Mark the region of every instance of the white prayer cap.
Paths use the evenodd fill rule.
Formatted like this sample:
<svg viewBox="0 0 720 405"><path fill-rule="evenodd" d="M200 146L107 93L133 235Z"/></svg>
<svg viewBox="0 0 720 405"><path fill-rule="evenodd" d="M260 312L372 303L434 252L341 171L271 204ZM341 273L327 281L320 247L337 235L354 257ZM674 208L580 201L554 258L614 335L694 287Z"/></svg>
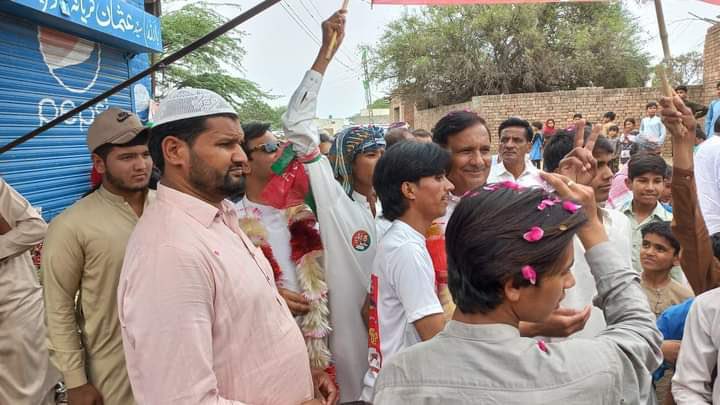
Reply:
<svg viewBox="0 0 720 405"><path fill-rule="evenodd" d="M225 113L237 115L236 111L233 108L228 102L215 92L209 90L187 87L171 91L165 98L160 101L158 110L153 120L153 125L156 126L171 122L187 119Z"/></svg>

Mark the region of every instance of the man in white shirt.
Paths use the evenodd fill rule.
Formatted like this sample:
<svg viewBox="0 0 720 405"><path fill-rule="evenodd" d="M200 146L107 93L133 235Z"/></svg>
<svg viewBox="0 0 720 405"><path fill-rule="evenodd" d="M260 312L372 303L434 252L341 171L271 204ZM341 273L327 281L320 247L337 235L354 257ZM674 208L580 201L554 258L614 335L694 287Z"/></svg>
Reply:
<svg viewBox="0 0 720 405"><path fill-rule="evenodd" d="M720 146L720 120L716 120L714 127L714 136L709 136L706 141L701 144L695 156L695 179L699 196L699 201L701 210L709 231L711 235L720 232L720 179Z"/></svg>
<svg viewBox="0 0 720 405"><path fill-rule="evenodd" d="M497 183L505 181L512 181L524 187L542 186L543 182L539 175L539 171L533 164L528 164L527 155L530 149L533 131L530 125L527 121L514 117L512 117L502 122L499 128L501 154L502 162L492 167L487 183Z"/></svg>
<svg viewBox="0 0 720 405"><path fill-rule="evenodd" d="M384 362L403 349L421 341L427 341L441 331L444 326L443 310L437 296L435 275L432 261L425 244L425 235L435 219L443 215L448 205L449 192L454 188L444 174L450 160L449 153L436 145L405 142L390 148L377 165L373 183L385 209L385 216L394 223L380 242L373 266L368 300L369 328L368 355L369 369L365 377L361 400L371 402L375 380Z"/></svg>
<svg viewBox="0 0 720 405"><path fill-rule="evenodd" d="M486 125L486 121L476 113L471 111L452 111L438 121L433 130L433 141L451 154L451 161L447 176L448 180L454 185L454 189L450 196L449 204L446 213L439 221L444 229L455 207L465 193L485 184L490 172L491 163L491 141L489 132Z"/></svg>
<svg viewBox="0 0 720 405"><path fill-rule="evenodd" d="M666 130L659 115L657 114L658 110L658 105L655 101L651 101L646 106L646 117L641 120L639 138L651 142L655 143L661 146L664 144L666 136Z"/></svg>
<svg viewBox="0 0 720 405"><path fill-rule="evenodd" d="M605 318L601 310L593 305L593 299L597 293L596 285L585 256L585 250L577 237L574 240L574 262L572 270L577 285L566 291L566 295L561 304L561 310L571 315L572 327L556 333L553 329L546 326L544 331L529 334L559 335L564 336L570 333L570 337L580 337L587 338L594 337L606 327ZM592 144L588 142L585 146L590 150L597 163L596 173L583 182L592 187L598 204L598 218L602 221L610 242L620 257L624 257L630 267L632 246L629 238L630 232L630 221L619 211L600 208L607 201L613 176L610 163L614 158L614 148L607 138L601 136ZM559 132L545 145L544 166L547 171L562 173L563 159L572 151L576 144L575 133ZM585 134L590 135L589 127L586 128ZM584 140L584 134L577 142Z"/></svg>
<svg viewBox="0 0 720 405"><path fill-rule="evenodd" d="M317 128L313 121L316 116L317 98L323 76L330 62L326 57L331 41L331 27L323 24L323 43L313 65L291 98L287 111L283 117L284 131L294 151L303 163L308 176L316 207L316 214L321 230L322 243L325 251L324 260L330 312L330 346L337 375L337 382L340 388L340 402L356 401L360 397L363 376L367 370L367 330L361 312L367 293L372 265L379 237L374 216L367 201L351 198L353 190L353 173L363 174L357 171L348 173L347 166L342 165L345 174L351 175L342 184L336 180L336 176L328 159L320 154L318 147L320 141ZM384 138L375 138L375 131L358 134L367 141L372 137L375 143L384 145ZM344 38L344 30L337 35L335 53ZM366 174L371 162L359 169Z"/></svg>

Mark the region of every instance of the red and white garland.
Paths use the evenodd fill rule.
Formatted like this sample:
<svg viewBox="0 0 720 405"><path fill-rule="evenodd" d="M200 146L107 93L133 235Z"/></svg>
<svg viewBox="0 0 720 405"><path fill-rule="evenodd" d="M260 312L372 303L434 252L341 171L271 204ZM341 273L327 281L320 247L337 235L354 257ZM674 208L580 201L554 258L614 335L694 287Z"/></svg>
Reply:
<svg viewBox="0 0 720 405"><path fill-rule="evenodd" d="M320 235L317 229L317 219L307 205L298 205L286 209L285 213L288 220L288 228L290 233L291 257L296 267L300 292L310 303L310 311L300 319L299 326L304 335L309 356L311 368L328 369L332 357L328 346L327 337L331 331L327 295L328 291L323 266L323 248ZM261 249L271 265L274 273L276 285L282 287L282 273L267 238L267 231L261 221L253 214L240 219L240 226L257 247Z"/></svg>

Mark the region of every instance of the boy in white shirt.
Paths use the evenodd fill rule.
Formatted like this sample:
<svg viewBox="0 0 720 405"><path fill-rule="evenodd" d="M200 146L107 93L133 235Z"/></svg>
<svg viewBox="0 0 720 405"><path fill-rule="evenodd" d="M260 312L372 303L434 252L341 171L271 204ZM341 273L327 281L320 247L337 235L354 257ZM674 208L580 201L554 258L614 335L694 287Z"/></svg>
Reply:
<svg viewBox="0 0 720 405"><path fill-rule="evenodd" d="M432 261L425 244L425 235L435 219L442 216L447 208L450 194L454 187L445 176L445 169L450 163L450 154L437 145L405 142L390 148L377 164L373 179L374 187L383 205L385 218L394 222L380 242L373 266L367 307L369 316L368 349L369 370L365 376L361 401L371 401L374 383L384 361L405 348L421 341L428 340L441 331L444 326L443 310L438 298Z"/></svg>

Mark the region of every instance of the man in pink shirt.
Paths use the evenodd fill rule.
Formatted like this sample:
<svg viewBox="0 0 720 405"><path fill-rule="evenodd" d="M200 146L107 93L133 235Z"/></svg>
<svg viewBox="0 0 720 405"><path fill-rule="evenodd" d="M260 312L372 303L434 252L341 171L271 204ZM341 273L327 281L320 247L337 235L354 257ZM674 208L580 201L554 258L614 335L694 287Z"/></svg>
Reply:
<svg viewBox="0 0 720 405"><path fill-rule="evenodd" d="M171 93L160 104L151 136L150 149L155 164L162 173L155 202L146 209L129 240L118 289L118 306L129 377L138 405L197 404L335 404L337 397L335 386L323 371L311 371L303 337L286 304L276 289L270 264L240 229L234 206L224 198L238 191L247 158L241 147L244 136L235 111L224 99L209 90L182 88ZM332 26L341 33L345 17L339 12L331 18Z"/></svg>

